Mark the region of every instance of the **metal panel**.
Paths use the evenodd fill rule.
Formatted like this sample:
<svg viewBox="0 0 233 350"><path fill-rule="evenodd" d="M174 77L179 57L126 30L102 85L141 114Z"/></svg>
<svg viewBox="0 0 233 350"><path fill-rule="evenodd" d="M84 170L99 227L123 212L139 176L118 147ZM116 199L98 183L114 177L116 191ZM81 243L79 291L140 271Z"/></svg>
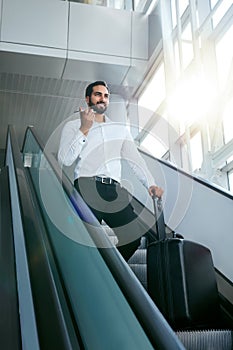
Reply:
<svg viewBox="0 0 233 350"><path fill-rule="evenodd" d="M110 84L114 84L118 85L121 84L128 69L130 65L130 59L128 58L101 55L78 52L72 51L68 51L68 60L63 75L63 79L73 79L83 81L102 80L106 80Z"/></svg>
<svg viewBox="0 0 233 350"><path fill-rule="evenodd" d="M75 3L70 3L70 14L69 49L75 51L90 52L100 54L126 57L130 57L131 53L131 13L127 11L122 11L99 6L91 6Z"/></svg>
<svg viewBox="0 0 233 350"><path fill-rule="evenodd" d="M68 13L68 2L62 1L51 1L43 0L39 1L33 0L8 0L3 2L2 31L1 40L7 42L21 43L26 44L66 49L67 43Z"/></svg>
<svg viewBox="0 0 233 350"><path fill-rule="evenodd" d="M42 47L35 47L17 44L7 43L0 43L0 72L4 72L22 74L38 76L42 76L50 78L61 78L64 69L66 57L66 51L64 50L54 49Z"/></svg>
<svg viewBox="0 0 233 350"><path fill-rule="evenodd" d="M145 60L136 59L132 59L130 68L124 80L123 84L126 85L134 87L139 85L140 84L145 73L147 68L148 62Z"/></svg>
<svg viewBox="0 0 233 350"><path fill-rule="evenodd" d="M142 59L147 60L148 58L148 17L143 14L135 12L133 12L132 15L132 57L138 59Z"/></svg>

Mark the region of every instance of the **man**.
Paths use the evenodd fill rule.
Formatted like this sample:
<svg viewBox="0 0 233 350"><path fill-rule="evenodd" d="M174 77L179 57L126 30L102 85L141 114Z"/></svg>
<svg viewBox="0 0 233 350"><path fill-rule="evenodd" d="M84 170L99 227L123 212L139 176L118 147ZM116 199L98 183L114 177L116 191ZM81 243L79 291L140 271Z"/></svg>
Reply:
<svg viewBox="0 0 233 350"><path fill-rule="evenodd" d="M163 192L161 188L154 184L154 180L138 151L133 139L125 125L121 123L114 123L105 115L109 102L109 89L106 83L102 81L97 81L87 86L85 96L88 108L84 110L81 107L79 110L80 118L71 121L66 124L62 132L58 155L59 163L70 167L76 161L74 173L74 185L100 222L103 220L113 229L118 238L118 243L117 247L127 261L140 244L140 238L144 233L137 216L133 210L129 193L121 186L121 160L126 159L136 176L148 189L149 194L161 197Z"/></svg>

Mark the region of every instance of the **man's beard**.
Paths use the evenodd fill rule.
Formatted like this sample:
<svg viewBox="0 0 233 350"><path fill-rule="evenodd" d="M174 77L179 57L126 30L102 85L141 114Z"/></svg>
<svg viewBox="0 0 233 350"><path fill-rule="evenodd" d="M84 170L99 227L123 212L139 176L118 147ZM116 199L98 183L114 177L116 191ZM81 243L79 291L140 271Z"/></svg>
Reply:
<svg viewBox="0 0 233 350"><path fill-rule="evenodd" d="M107 106L102 102L98 102L97 104L93 104L91 100L90 99L89 107L91 107L94 111L95 112L98 114L104 114L107 109ZM97 106L100 105L102 106Z"/></svg>

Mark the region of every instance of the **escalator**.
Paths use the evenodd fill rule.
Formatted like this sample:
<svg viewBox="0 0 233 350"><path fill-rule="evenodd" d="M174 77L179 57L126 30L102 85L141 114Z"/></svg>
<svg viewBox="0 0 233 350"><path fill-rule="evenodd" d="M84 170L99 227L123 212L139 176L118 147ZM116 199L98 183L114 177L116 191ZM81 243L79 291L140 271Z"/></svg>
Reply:
<svg viewBox="0 0 233 350"><path fill-rule="evenodd" d="M95 219L88 208L73 188L69 180L61 171L53 154L47 154L42 143L31 127L27 129L22 154L17 144L13 128L9 126L6 156L6 165L9 169L12 208L14 244L16 267L17 303L20 311L17 315L18 319L18 343L22 342L22 349L110 349L185 349L208 349L205 345L214 342L222 347L209 349L232 349L232 331L218 332L187 332L175 333L154 304L139 280L108 238L103 228ZM232 305L228 298L224 298L224 314L231 330ZM229 283L225 289L229 290Z"/></svg>
<svg viewBox="0 0 233 350"><path fill-rule="evenodd" d="M64 192L65 179L62 184L53 168L46 158L41 147L29 129L26 136L23 153L19 152L13 128L9 127L6 151L6 165L9 169L9 178L12 207L13 233L15 248L16 274L18 305L18 314L22 349L117 349L121 348L130 349L184 349L182 344L153 303L137 279L116 249L103 233L102 228L98 226L83 202L76 198L71 187L71 193ZM90 223L88 231L77 214L76 209L81 216L86 216ZM113 261L111 272L100 251ZM114 268L118 273L118 282L113 275ZM96 249L95 237L102 249ZM119 283L124 284L124 291L119 287Z"/></svg>

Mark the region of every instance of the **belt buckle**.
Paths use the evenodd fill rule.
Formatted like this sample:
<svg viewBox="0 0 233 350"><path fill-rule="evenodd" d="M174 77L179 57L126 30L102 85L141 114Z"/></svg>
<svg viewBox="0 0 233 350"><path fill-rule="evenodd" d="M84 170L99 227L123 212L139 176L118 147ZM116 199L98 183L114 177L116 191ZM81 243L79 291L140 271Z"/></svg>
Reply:
<svg viewBox="0 0 233 350"><path fill-rule="evenodd" d="M110 178L105 177L101 177L101 183L104 184L111 184L112 183L112 179Z"/></svg>

